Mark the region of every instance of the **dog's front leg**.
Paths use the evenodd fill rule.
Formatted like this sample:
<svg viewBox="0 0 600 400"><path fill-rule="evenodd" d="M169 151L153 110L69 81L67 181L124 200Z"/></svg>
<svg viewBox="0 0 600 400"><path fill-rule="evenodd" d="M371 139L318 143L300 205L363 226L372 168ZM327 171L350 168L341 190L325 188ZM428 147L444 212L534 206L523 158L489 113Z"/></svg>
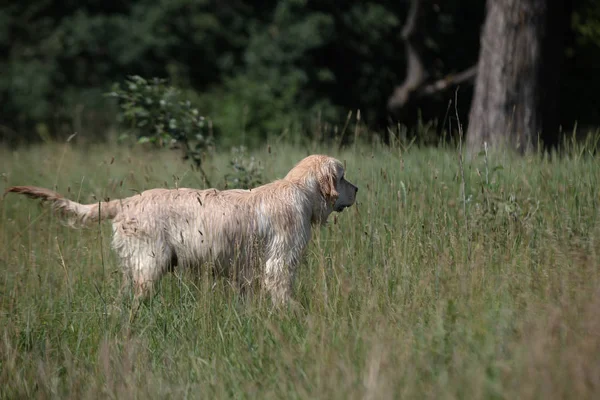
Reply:
<svg viewBox="0 0 600 400"><path fill-rule="evenodd" d="M266 267L264 279L264 284L265 288L270 294L273 302L275 306L282 306L290 303L292 296L292 287L295 268L295 264L280 258L271 258L266 261Z"/></svg>

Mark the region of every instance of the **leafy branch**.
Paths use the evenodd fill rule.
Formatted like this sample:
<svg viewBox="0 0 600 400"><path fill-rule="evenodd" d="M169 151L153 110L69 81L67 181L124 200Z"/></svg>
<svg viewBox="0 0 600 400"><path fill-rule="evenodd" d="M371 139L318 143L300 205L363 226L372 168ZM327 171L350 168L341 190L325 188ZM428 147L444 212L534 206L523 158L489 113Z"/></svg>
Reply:
<svg viewBox="0 0 600 400"><path fill-rule="evenodd" d="M159 147L180 148L183 152L183 156L185 160L191 159L196 167L201 173L206 185L211 186L208 178L202 167L202 157L211 147L213 143L212 138L208 133L208 122L189 101L182 99L178 89L167 84L165 79L154 78L150 80L135 75L129 77L124 83L123 87L118 83L114 84L111 92L106 96L116 98L120 109L119 118L122 124L128 125L135 133L138 143L151 143Z"/></svg>

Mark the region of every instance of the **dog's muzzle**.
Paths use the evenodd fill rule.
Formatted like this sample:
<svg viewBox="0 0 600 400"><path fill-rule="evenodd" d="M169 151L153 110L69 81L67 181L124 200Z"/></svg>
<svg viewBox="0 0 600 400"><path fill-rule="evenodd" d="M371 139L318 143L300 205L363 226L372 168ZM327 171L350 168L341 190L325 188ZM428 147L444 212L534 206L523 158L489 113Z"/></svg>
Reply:
<svg viewBox="0 0 600 400"><path fill-rule="evenodd" d="M353 205L355 201L355 197L357 192L358 192L358 187L354 186L355 185L350 184L351 186L354 190L354 197L351 204L341 204L334 207L334 211L337 212L342 212L344 209L349 207Z"/></svg>
<svg viewBox="0 0 600 400"><path fill-rule="evenodd" d="M335 213L336 212L341 212L345 209L351 206L347 205L340 205L334 208Z"/></svg>

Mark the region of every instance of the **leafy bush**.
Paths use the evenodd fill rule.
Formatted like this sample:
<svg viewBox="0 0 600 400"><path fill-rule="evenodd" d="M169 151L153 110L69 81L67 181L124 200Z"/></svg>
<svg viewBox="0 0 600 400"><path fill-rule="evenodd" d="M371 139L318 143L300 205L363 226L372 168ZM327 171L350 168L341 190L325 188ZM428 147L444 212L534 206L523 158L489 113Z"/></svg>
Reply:
<svg viewBox="0 0 600 400"><path fill-rule="evenodd" d="M189 100L182 99L179 91L175 87L167 85L166 80L157 78L147 80L139 76L131 76L126 81L124 87L119 84L115 84L112 92L108 93L109 97L117 98L120 110L119 118L124 124L129 126L137 137L139 143L152 143L160 147L168 146L183 149L184 159L191 159L201 171L202 158L206 151L211 149L212 139L208 131L208 122L192 104Z"/></svg>
<svg viewBox="0 0 600 400"><path fill-rule="evenodd" d="M115 84L108 96L117 99L120 111L119 119L122 124L128 127L129 131L122 135L126 137L133 133L136 137L138 143L150 143L160 148L178 148L182 150L184 159L191 159L209 185L208 179L202 168L202 159L205 154L213 151L213 139L208 127L208 122L192 104L189 100L183 98L180 90L168 84L165 79L154 78L149 80L139 76L130 76L123 85ZM263 167L254 157L248 156L246 146L232 147L232 158L229 162L232 172L225 175L225 187L246 189L258 186L264 182L263 175Z"/></svg>

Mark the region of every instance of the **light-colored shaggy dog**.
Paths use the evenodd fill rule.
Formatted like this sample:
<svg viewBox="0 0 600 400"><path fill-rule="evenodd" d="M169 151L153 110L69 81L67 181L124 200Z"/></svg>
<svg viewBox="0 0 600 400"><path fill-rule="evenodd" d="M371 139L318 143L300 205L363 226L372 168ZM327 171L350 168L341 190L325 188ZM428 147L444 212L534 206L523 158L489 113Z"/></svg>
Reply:
<svg viewBox="0 0 600 400"><path fill-rule="evenodd" d="M283 179L249 190L241 190L151 189L131 197L85 205L70 200L51 190L30 186L11 186L6 192L19 193L51 203L54 209L74 223L84 224L106 219L112 220L113 228L112 246L120 258L126 282L133 281L136 300L145 297L160 278L175 266L198 269L203 265L212 266L219 273L234 274L241 287L252 280L258 272L275 305L289 302L296 268L310 239L312 226L324 224L333 211L340 212L354 203L358 188L345 179L343 165L336 159L322 155L311 155L298 163Z"/></svg>

